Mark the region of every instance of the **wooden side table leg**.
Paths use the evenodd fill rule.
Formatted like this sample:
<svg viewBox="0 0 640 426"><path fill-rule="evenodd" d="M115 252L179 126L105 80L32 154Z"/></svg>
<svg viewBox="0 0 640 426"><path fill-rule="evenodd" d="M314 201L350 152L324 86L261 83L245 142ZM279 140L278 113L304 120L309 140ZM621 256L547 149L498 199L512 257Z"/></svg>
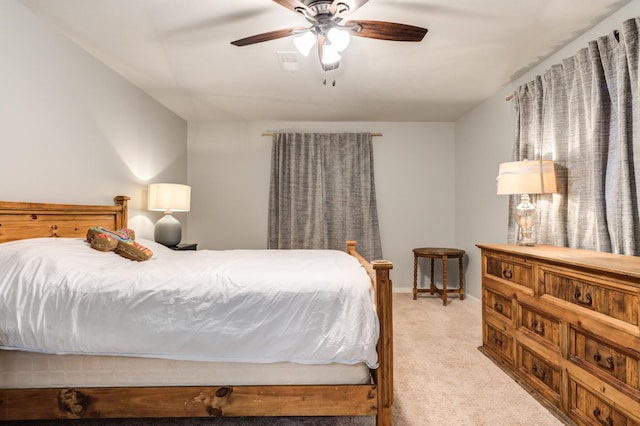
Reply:
<svg viewBox="0 0 640 426"><path fill-rule="evenodd" d="M433 295L435 290L434 273L434 258L430 258L430 294Z"/></svg>
<svg viewBox="0 0 640 426"><path fill-rule="evenodd" d="M447 257L445 254L442 258L443 281L443 287L442 291L443 305L446 306L447 304Z"/></svg>
<svg viewBox="0 0 640 426"><path fill-rule="evenodd" d="M415 253L414 256L414 268L413 287L413 300L417 300L417 282L418 262L418 257Z"/></svg>
<svg viewBox="0 0 640 426"><path fill-rule="evenodd" d="M459 288L460 300L464 300L465 297L464 286L463 263L463 257L462 255L459 259L459 274L460 286Z"/></svg>

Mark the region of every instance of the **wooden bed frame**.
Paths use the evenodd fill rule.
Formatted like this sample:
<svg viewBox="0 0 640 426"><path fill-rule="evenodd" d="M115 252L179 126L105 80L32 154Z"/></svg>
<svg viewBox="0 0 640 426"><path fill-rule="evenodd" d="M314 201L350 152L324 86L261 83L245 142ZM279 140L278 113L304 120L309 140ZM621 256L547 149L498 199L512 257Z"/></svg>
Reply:
<svg viewBox="0 0 640 426"><path fill-rule="evenodd" d="M376 426L390 426L393 397L392 286L389 274L392 264L387 261L367 262L356 250L356 241L347 241L347 251L363 264L372 280L376 296L376 305L380 323L380 338L378 344L379 369L371 370L372 383L364 385L285 385L235 386L210 386L108 387L9 389L0 389L0 422L10 420L64 419L238 416L376 416ZM118 229L127 226L129 196L114 197L115 206L97 206L16 202L0 202L0 242L39 237L85 237L88 228L94 226Z"/></svg>

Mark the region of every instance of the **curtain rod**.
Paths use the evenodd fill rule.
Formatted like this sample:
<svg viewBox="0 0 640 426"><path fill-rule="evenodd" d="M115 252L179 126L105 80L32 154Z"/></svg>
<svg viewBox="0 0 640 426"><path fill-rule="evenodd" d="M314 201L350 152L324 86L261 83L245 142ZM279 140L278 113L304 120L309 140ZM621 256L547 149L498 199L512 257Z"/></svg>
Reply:
<svg viewBox="0 0 640 426"><path fill-rule="evenodd" d="M379 132L373 132L372 131L371 136L378 137L384 136L383 135L383 134ZM262 136L272 136L277 132L264 132L263 131Z"/></svg>

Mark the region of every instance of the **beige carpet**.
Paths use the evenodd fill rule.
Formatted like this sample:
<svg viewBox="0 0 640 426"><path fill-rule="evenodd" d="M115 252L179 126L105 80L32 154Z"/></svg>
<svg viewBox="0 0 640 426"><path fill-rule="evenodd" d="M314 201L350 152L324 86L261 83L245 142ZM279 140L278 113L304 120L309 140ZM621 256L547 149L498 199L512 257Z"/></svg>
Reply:
<svg viewBox="0 0 640 426"><path fill-rule="evenodd" d="M453 296L445 308L437 297L422 296L414 302L408 293L396 293L394 297L395 384L394 426L462 425L524 425L549 426L563 424L481 353L476 349L481 343L481 307L479 302L472 299L462 301ZM229 418L136 420L115 420L31 422L16 422L12 424L57 426L63 423L81 426L115 425L130 426L154 425L163 426L202 426L206 425L229 426L292 426L296 425L313 426L373 426L376 422L371 418Z"/></svg>
<svg viewBox="0 0 640 426"><path fill-rule="evenodd" d="M394 425L418 426L435 425L529 425L546 426L563 424L477 349L481 342L481 303L472 299L460 300L456 297L450 297L448 305L444 308L441 299L422 295L414 302L408 294L394 294L395 390Z"/></svg>

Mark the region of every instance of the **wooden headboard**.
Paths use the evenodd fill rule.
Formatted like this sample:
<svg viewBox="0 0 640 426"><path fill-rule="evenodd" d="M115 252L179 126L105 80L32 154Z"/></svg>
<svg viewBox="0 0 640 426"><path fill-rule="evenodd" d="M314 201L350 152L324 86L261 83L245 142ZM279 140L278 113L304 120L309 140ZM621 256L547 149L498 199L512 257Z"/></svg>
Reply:
<svg viewBox="0 0 640 426"><path fill-rule="evenodd" d="M86 237L87 230L91 227L100 226L110 229L119 229L127 226L128 214L128 201L130 197L117 195L114 199L114 206L81 205L17 202L10 202L0 201L0 242L31 238L48 237Z"/></svg>

